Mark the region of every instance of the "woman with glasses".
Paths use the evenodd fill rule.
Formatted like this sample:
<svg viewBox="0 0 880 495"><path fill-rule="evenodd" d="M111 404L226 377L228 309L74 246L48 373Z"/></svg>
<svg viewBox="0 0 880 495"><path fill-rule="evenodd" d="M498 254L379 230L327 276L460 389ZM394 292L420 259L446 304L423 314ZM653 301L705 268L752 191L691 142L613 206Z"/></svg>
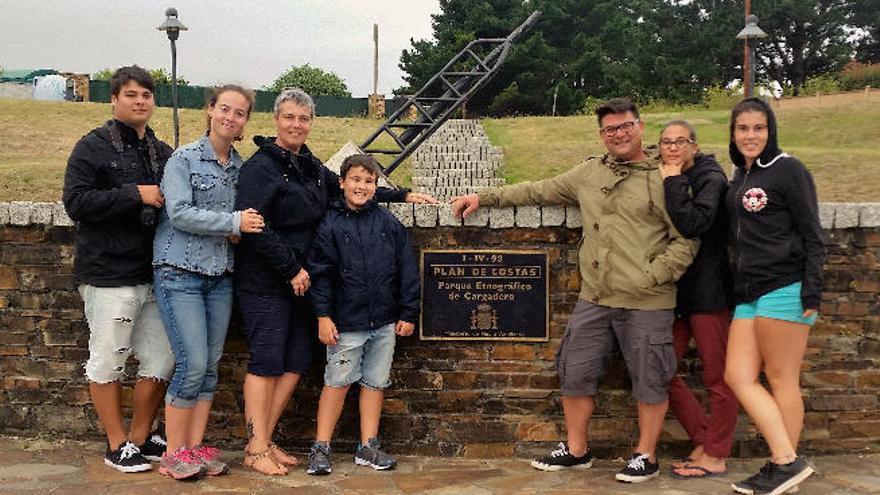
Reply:
<svg viewBox="0 0 880 495"><path fill-rule="evenodd" d="M725 460L730 454L739 407L735 396L724 381L724 367L730 320L731 279L726 252L726 234L727 222L723 207L723 200L727 191L727 178L714 156L701 153L697 144L695 130L687 121L677 120L668 123L661 132L660 147L661 166L667 210L677 229L688 238L700 237L701 246L692 264L678 282L676 318L673 329L676 358L681 360L693 339L703 368L702 381L710 396L710 415L705 411L682 377L676 376L670 384L669 395L670 407L690 437L693 449L688 457L673 465L673 476L677 478L700 478L720 475L726 472Z"/></svg>
<svg viewBox="0 0 880 495"><path fill-rule="evenodd" d="M796 451L804 420L804 406L799 383L801 366L811 325L816 321L821 296L824 255L823 233L819 222L816 189L811 175L801 162L780 150L777 141L777 124L771 108L760 98L747 98L733 108L730 127L730 155L736 167L726 198L733 252L735 310L729 336L725 379L767 443L771 454L770 461L754 476L733 484L734 491L746 494L757 493L779 495L796 486L813 473L813 468ZM763 370L772 390L767 390L758 379Z"/></svg>

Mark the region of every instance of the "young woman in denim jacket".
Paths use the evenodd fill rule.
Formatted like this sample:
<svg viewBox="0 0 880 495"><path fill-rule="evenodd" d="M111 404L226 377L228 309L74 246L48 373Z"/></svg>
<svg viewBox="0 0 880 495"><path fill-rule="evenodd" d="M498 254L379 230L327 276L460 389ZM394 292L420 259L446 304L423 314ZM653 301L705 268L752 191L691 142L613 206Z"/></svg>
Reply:
<svg viewBox="0 0 880 495"><path fill-rule="evenodd" d="M176 360L175 371L166 394L166 419L167 449L160 466L160 473L180 479L203 475L218 475L228 471L228 466L219 460L220 449L202 444L217 379L217 371L231 314L232 296L233 245L242 233L260 232L264 220L255 210L233 211L236 187L242 160L231 144L240 139L253 105L253 94L239 86L227 85L216 90L207 107L208 129L204 137L177 150L167 162L161 188L165 201L154 242L154 282L158 305Z"/></svg>

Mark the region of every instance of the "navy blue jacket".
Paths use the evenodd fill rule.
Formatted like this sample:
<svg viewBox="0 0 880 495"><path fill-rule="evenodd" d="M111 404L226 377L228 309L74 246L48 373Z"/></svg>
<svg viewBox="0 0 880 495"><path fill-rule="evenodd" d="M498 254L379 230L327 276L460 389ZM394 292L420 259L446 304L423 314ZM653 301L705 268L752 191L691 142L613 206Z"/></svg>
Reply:
<svg viewBox="0 0 880 495"><path fill-rule="evenodd" d="M236 290L250 293L284 295L291 294L290 281L303 266L308 255L314 232L333 200L342 197L338 175L329 169L303 144L299 153L295 154L277 145L273 138L257 136L253 140L260 148L242 167L237 188L235 211L251 208L258 210L265 220L265 227L260 234L244 234L236 251L235 270ZM377 192L378 201L403 201L408 190L392 190L381 188Z"/></svg>
<svg viewBox="0 0 880 495"><path fill-rule="evenodd" d="M727 220L723 201L727 190L727 178L713 155L697 154L693 166L678 176L667 177L664 181L665 202L668 213L675 226L686 238L700 237L701 243L700 248L693 262L677 283L678 290L676 311L681 314L716 312L732 306L732 278L727 257Z"/></svg>
<svg viewBox="0 0 880 495"><path fill-rule="evenodd" d="M339 332L370 330L401 320L412 323L417 322L420 300L420 283L417 263L405 228L390 212L371 201L359 210L349 210L342 201L337 201L327 214L317 231L307 268L311 276L312 285L309 293L316 316L330 316Z"/></svg>

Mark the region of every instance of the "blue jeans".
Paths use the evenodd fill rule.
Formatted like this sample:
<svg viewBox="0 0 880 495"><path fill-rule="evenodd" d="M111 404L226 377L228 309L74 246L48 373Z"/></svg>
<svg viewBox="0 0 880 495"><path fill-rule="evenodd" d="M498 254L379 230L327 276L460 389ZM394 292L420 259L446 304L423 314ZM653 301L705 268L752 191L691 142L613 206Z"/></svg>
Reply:
<svg viewBox="0 0 880 495"><path fill-rule="evenodd" d="M377 390L384 390L391 385L390 376L396 339L395 324L392 323L373 330L346 332L340 332L336 346L327 346L327 362L325 370L325 386L336 387L345 387L357 382L362 386Z"/></svg>
<svg viewBox="0 0 880 495"><path fill-rule="evenodd" d="M211 401L218 379L218 364L221 357L231 314L233 281L231 275L210 276L188 271L162 264L154 269L154 288L159 309L170 344L176 359L175 369L166 394L166 403L180 408L192 408L197 401Z"/></svg>

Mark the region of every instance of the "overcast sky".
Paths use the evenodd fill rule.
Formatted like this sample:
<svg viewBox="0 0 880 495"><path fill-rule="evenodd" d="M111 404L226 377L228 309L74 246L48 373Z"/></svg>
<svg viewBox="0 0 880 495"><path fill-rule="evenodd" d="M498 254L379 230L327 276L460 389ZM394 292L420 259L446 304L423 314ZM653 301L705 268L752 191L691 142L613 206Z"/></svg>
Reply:
<svg viewBox="0 0 880 495"><path fill-rule="evenodd" d="M438 0L223 0L0 0L0 68L50 68L65 72L93 73L105 67L113 68L134 63L149 68L164 67L170 73L170 51L168 39L155 28L165 20L164 9L172 6L178 9L180 20L189 28L178 40L178 73L194 84L240 83L256 89L272 83L276 77L293 65L309 64L335 73L344 79L354 97L372 93L373 23L379 23L379 92L388 95L403 84L402 73L398 67L401 51L411 47L410 39L431 39L431 14L439 12Z"/></svg>

